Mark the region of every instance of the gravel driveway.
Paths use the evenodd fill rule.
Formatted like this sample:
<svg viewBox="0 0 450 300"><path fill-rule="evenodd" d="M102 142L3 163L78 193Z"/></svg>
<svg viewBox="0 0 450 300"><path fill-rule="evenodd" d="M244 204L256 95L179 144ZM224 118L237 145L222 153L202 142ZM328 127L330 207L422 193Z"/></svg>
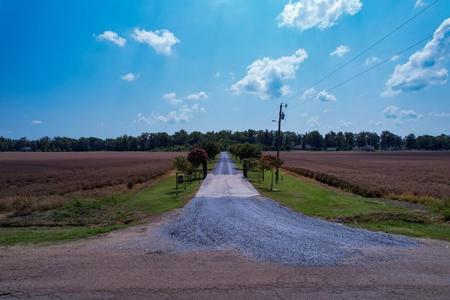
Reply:
<svg viewBox="0 0 450 300"><path fill-rule="evenodd" d="M417 242L408 238L356 229L339 224L324 221L299 214L267 198L262 197L240 173L235 171L234 167L227 153L222 152L219 162L214 172L207 177L196 196L183 210L180 216L173 221L161 228L160 235L171 242L172 246L177 250L236 250L250 257L258 260L288 264L301 265L334 265L345 259L355 255L363 248L382 247L415 247Z"/></svg>

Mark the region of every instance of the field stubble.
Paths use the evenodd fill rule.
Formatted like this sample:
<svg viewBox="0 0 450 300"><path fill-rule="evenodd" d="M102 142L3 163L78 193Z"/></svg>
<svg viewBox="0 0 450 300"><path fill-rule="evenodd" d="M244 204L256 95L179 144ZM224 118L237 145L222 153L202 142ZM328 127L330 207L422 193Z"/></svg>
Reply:
<svg viewBox="0 0 450 300"><path fill-rule="evenodd" d="M375 153L353 152L305 152L295 151L293 152L283 152L281 156L286 169L317 180L366 197L384 197L396 200L402 200L416 203L449 205L450 193L450 152L379 152Z"/></svg>
<svg viewBox="0 0 450 300"><path fill-rule="evenodd" d="M115 194L125 193L131 189L137 190L151 180L164 174L172 168L172 159L181 153L123 152L89 152L85 153L0 153L0 212L21 212L25 214L37 210L46 210L61 206L73 199L97 198Z"/></svg>

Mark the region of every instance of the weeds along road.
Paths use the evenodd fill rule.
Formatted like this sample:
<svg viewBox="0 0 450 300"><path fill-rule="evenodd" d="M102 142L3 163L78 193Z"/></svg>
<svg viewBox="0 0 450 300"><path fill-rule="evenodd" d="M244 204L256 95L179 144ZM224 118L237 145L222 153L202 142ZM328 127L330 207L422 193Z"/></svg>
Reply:
<svg viewBox="0 0 450 300"><path fill-rule="evenodd" d="M254 299L304 299L357 298L372 299L389 298L412 299L447 299L450 292L450 243L437 241L409 239L403 237L354 229L341 225L303 216L259 195L255 189L235 171L227 154L222 152L220 161L215 171L207 177L195 198L183 209L153 218L148 224L132 227L87 240L50 246L26 247L0 247L0 299L19 298L42 299L63 298L84 299L124 298L131 299L227 299L231 298Z"/></svg>

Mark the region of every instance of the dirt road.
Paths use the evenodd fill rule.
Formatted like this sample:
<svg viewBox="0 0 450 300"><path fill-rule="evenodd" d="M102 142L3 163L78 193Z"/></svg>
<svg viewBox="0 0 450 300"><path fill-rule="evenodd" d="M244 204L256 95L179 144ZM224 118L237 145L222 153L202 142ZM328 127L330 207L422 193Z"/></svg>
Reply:
<svg viewBox="0 0 450 300"><path fill-rule="evenodd" d="M385 298L414 299L448 299L450 294L450 244L436 241L418 240L357 230L303 216L290 211L267 199L259 197L256 191L232 169L227 157L223 153L221 162L215 172L204 183L197 196L183 209L155 218L145 225L130 228L92 239L60 245L40 247L0 247L0 299L41 298L103 299L107 298L158 299L178 298L215 299L235 298L282 299L307 299L353 298L376 299Z"/></svg>

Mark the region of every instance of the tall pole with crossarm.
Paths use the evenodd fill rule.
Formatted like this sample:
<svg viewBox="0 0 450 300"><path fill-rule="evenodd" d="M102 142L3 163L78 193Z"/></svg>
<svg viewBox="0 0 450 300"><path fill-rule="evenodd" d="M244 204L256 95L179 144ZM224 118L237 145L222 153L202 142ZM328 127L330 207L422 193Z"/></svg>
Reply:
<svg viewBox="0 0 450 300"><path fill-rule="evenodd" d="M285 119L285 115L283 111L283 107L285 109L287 108L287 104L285 104L281 103L279 107L278 124L278 128L276 140L277 159L276 172L276 182L278 185L279 177L279 166L278 162L279 160L279 156L281 141L281 121Z"/></svg>

